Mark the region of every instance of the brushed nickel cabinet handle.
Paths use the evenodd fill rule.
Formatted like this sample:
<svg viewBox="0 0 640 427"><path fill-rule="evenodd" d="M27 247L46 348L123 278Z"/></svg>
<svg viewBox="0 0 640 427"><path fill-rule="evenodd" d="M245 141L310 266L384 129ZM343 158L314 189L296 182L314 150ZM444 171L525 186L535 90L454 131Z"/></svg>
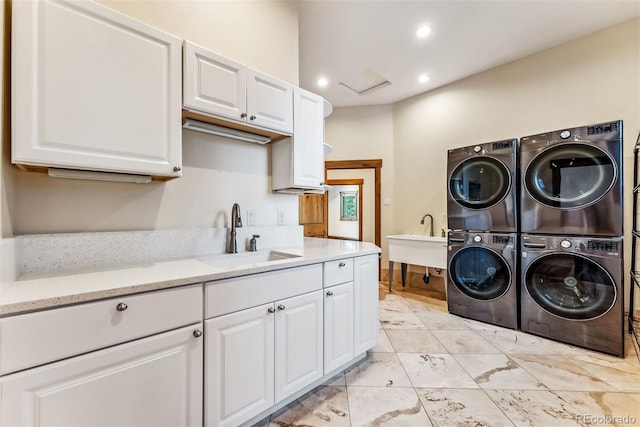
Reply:
<svg viewBox="0 0 640 427"><path fill-rule="evenodd" d="M248 118L250 118L250 120L254 120L258 117L256 115L252 115Z"/></svg>
<svg viewBox="0 0 640 427"><path fill-rule="evenodd" d="M344 267L347 265L343 262L340 262L339 265L339 267Z"/></svg>
<svg viewBox="0 0 640 427"><path fill-rule="evenodd" d="M332 291L327 291L326 294L328 296L332 296L334 295Z"/></svg>
<svg viewBox="0 0 640 427"><path fill-rule="evenodd" d="M247 114L246 113L242 113L241 116L241 118L246 118L247 116Z"/></svg>
<svg viewBox="0 0 640 427"><path fill-rule="evenodd" d="M269 307L267 311L269 311L267 312L271 314L275 313L276 310L272 307Z"/></svg>
<svg viewBox="0 0 640 427"><path fill-rule="evenodd" d="M286 308L284 305L280 304L278 306L279 311L280 310L285 310Z"/></svg>
<svg viewBox="0 0 640 427"><path fill-rule="evenodd" d="M123 303L119 303L118 305L117 303L116 309L117 311L122 312L126 310L127 310L128 307L127 304Z"/></svg>
<svg viewBox="0 0 640 427"><path fill-rule="evenodd" d="M204 333L200 330L194 330L193 332L193 336L197 338L201 337L203 334Z"/></svg>

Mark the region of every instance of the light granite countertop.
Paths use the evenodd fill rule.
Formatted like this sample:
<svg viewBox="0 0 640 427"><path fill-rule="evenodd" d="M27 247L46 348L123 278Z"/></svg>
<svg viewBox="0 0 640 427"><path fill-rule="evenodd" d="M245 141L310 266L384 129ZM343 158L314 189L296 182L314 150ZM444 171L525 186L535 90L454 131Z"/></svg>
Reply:
<svg viewBox="0 0 640 427"><path fill-rule="evenodd" d="M286 248L279 248L275 251L297 256L279 260L232 266L216 266L212 260L222 257L242 256L242 254L231 254L163 260L97 268L56 275L37 274L25 275L15 281L0 284L0 317L12 315L77 303L211 281L322 262L348 257L380 253L380 248L371 243L354 241L305 238L302 247Z"/></svg>

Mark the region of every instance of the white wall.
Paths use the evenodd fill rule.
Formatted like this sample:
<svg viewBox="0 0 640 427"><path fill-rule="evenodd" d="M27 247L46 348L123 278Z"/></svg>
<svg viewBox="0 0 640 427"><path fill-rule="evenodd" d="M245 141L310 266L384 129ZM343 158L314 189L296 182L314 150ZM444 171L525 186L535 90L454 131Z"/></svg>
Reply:
<svg viewBox="0 0 640 427"><path fill-rule="evenodd" d="M2 187L2 236L42 233L160 229L168 228L223 227L227 225L232 203L239 202L244 217L247 210L255 210L256 226L277 225L277 211L285 212L286 225L297 224L297 196L271 193L270 148L183 130L183 177L164 183L153 183L144 185L55 179L39 174L22 172L10 164L10 140L3 132ZM104 0L105 4L152 25L212 49L281 79L298 84L298 29L297 6L296 2L228 1L128 1ZM9 127L6 118L2 125ZM8 36L3 25L4 38ZM7 92L2 100L7 102Z"/></svg>
<svg viewBox="0 0 640 427"><path fill-rule="evenodd" d="M385 236L391 234L394 222L394 206L397 202L394 198L394 182L395 170L394 166L393 119L393 111L390 105L378 106L342 108L335 108L332 115L325 120L325 141L333 147L333 152L326 156L326 160L343 160L382 159L381 178L381 199L387 198L391 199L391 206L381 205L381 241L384 256L386 257L386 241ZM367 197L367 189L369 185L373 186L374 169L364 169L359 172L355 170L344 171L336 170L329 170L328 179L364 178L363 197L363 213L364 217L363 228L363 240L373 242L375 236L369 233L369 228L373 234L375 225L371 222L371 229L367 224L367 218L373 222L374 204L367 208L366 203L373 203L373 192L371 198Z"/></svg>
<svg viewBox="0 0 640 427"><path fill-rule="evenodd" d="M298 33L298 5L296 1L220 0L96 0L112 8L177 36L213 50L225 56L295 85L299 84Z"/></svg>
<svg viewBox="0 0 640 427"><path fill-rule="evenodd" d="M624 157L626 254L630 253L632 165L633 148L640 126L640 18L616 26L488 71L390 106L336 108L326 123L327 142L335 148L327 160L383 158L382 198L392 198L392 206L382 206L383 267L387 259L386 235L401 233L424 233L429 231L418 221L427 212L434 216L435 235L446 226L446 166L448 149L477 143L524 136L562 128L619 119L624 120Z"/></svg>
<svg viewBox="0 0 640 427"><path fill-rule="evenodd" d="M415 219L427 212L434 214L437 230L445 226L443 219L446 213L446 166L448 149L467 145L535 134L547 131L619 119L624 120L625 229L628 237L631 229L632 150L640 128L640 19L635 19L606 30L569 42L563 45L471 77L439 89L409 99L394 105L393 112L394 127L395 183L396 204L394 233L415 231Z"/></svg>

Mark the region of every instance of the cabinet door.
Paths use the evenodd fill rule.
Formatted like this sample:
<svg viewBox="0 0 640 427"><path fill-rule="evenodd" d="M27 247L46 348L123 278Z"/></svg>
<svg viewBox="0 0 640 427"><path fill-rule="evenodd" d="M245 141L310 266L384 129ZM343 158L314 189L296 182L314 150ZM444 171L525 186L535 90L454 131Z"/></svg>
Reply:
<svg viewBox="0 0 640 427"><path fill-rule="evenodd" d="M323 98L307 91L296 87L294 91L294 125L293 148L293 185L307 188L322 188L324 180L324 131Z"/></svg>
<svg viewBox="0 0 640 427"><path fill-rule="evenodd" d="M202 372L203 339L194 336L194 330L202 330L202 323L165 333L6 376L0 379L2 390L1 426L113 426L117 425L140 426L199 426L202 422Z"/></svg>
<svg viewBox="0 0 640 427"><path fill-rule="evenodd" d="M267 304L207 320L205 324L206 349L205 388L205 425L213 427L237 426L270 407L274 404L274 321L273 304Z"/></svg>
<svg viewBox="0 0 640 427"><path fill-rule="evenodd" d="M184 41L184 55L183 104L185 108L225 117L245 123L247 114L246 97L246 66L192 43Z"/></svg>
<svg viewBox="0 0 640 427"><path fill-rule="evenodd" d="M320 290L314 292L276 302L275 331L275 397L277 403L323 376L323 294Z"/></svg>
<svg viewBox="0 0 640 427"><path fill-rule="evenodd" d="M354 320L353 313L353 282L349 282L341 285L331 287L324 290L325 295L324 300L324 372L326 374L351 360L354 354L353 335L353 324Z"/></svg>
<svg viewBox="0 0 640 427"><path fill-rule="evenodd" d="M137 21L97 3L59 0L14 1L12 11L12 162L19 164L179 177L181 164L181 86L182 76L181 59L182 43L180 39Z"/></svg>
<svg viewBox="0 0 640 427"><path fill-rule="evenodd" d="M378 319L378 295L379 291L378 266L378 255L369 255L354 258L354 341L355 343L354 354L357 355L366 351L373 347L376 343L377 339Z"/></svg>
<svg viewBox="0 0 640 427"><path fill-rule="evenodd" d="M247 107L248 119L247 123L275 130L282 133L289 134L293 134L293 85L279 80L249 68L247 71Z"/></svg>

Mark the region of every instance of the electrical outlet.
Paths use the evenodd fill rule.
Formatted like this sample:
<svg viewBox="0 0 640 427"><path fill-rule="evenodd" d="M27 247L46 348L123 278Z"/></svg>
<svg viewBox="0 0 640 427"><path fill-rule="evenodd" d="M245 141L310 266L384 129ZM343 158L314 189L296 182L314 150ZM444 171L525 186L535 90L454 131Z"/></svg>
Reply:
<svg viewBox="0 0 640 427"><path fill-rule="evenodd" d="M278 225L284 225L285 223L285 213L281 211L278 211Z"/></svg>
<svg viewBox="0 0 640 427"><path fill-rule="evenodd" d="M255 212L251 210L248 210L247 213L247 225L250 226L255 226Z"/></svg>

